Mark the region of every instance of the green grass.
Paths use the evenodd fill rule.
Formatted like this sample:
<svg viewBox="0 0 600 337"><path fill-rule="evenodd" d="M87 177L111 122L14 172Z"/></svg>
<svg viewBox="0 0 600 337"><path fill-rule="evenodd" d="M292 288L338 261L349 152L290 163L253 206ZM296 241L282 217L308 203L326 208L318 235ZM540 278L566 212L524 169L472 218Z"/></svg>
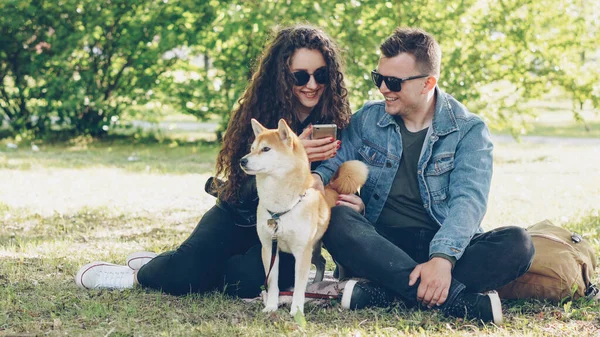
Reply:
<svg viewBox="0 0 600 337"><path fill-rule="evenodd" d="M559 124L539 123L533 123L533 129L527 134L538 136L555 136L562 137L585 138L600 138L600 122L589 122L584 125L579 123L575 124L571 124L565 127Z"/></svg>
<svg viewBox="0 0 600 337"><path fill-rule="evenodd" d="M215 157L218 152L218 145L200 140L193 141L166 139L157 140L146 138L139 139L115 136L107 140L101 141L94 141L88 138L82 137L66 143L33 143L40 151L32 151L32 143L26 142L20 143L18 149L12 150L7 148L8 140L0 141L0 169L32 170L46 168L68 168L75 169L105 167L112 167L134 172L169 173L199 173L212 171Z"/></svg>
<svg viewBox="0 0 600 337"><path fill-rule="evenodd" d="M568 102L548 100L543 102L535 102L528 104L535 110L535 116L523 116L517 121L526 125L521 130L521 135L538 136L566 137L577 138L600 138L600 111L594 110L587 106L582 110L576 110L581 118L579 119L575 118L571 105ZM499 133L510 134L509 129L494 130Z"/></svg>
<svg viewBox="0 0 600 337"><path fill-rule="evenodd" d="M423 312L398 306L388 309L369 309L355 312L343 311L338 304L306 305L306 327L300 327L288 314L289 308L282 308L272 315L263 315L261 303L249 303L217 293L176 297L141 288L123 291L84 291L75 286L73 277L80 266L96 259L122 264L128 252L140 250L163 251L175 248L188 236L205 210L214 203L214 199L203 192L203 184L213 167L216 147L202 143L180 144L141 142L136 145L122 139L111 142L94 142L40 145L40 152L32 152L27 145L10 151L0 142L0 336L20 335L149 336L398 336L597 336L600 331L600 304L581 300L555 305L538 301L504 301L505 326L480 325L474 321L447 318L435 312ZM592 146L570 146L514 144L498 144L495 151L495 169L489 207L484 226L489 229L504 225L529 225L546 218L585 234L600 253L600 176L594 173L600 165L600 150ZM133 151L140 157L139 162L126 161Z"/></svg>

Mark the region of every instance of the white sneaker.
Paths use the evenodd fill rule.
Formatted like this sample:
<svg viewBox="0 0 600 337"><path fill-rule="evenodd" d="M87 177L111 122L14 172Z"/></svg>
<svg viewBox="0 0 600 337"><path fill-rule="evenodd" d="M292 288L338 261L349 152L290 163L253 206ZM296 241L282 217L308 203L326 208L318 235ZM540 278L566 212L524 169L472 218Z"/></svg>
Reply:
<svg viewBox="0 0 600 337"><path fill-rule="evenodd" d="M126 266L117 265L105 262L93 262L82 266L75 276L76 284L80 287L87 289L100 289L104 288L111 289L124 289L133 287L135 271Z"/></svg>
<svg viewBox="0 0 600 337"><path fill-rule="evenodd" d="M158 256L158 254L151 252L136 252L129 254L126 258L126 265L133 270L138 270L144 265L154 258L154 257Z"/></svg>

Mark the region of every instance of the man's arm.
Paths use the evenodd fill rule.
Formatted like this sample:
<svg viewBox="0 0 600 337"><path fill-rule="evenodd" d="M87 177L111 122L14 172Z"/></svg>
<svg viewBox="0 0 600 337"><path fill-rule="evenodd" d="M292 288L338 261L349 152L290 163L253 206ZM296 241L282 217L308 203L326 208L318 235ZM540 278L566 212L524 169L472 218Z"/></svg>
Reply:
<svg viewBox="0 0 600 337"><path fill-rule="evenodd" d="M454 168L450 174L449 188L448 192L449 198L448 202L449 208L448 215L441 227L434 237L430 244L430 258L434 253L437 257L441 254L459 259L479 227L486 211L493 168L493 159L492 154L493 146L487 126L480 119L474 119L473 124L468 130L457 146L454 159Z"/></svg>
<svg viewBox="0 0 600 337"><path fill-rule="evenodd" d="M428 307L439 306L446 301L452 278L451 272L455 261L461 257L472 237L478 228L485 213L492 174L492 145L488 129L483 122L476 120L476 124L469 129L457 147L454 160L455 166L450 175L449 194L450 195L448 216L434 237L430 245L430 261L417 265L409 277L409 285L414 285L418 279L422 279L417 292L417 300Z"/></svg>

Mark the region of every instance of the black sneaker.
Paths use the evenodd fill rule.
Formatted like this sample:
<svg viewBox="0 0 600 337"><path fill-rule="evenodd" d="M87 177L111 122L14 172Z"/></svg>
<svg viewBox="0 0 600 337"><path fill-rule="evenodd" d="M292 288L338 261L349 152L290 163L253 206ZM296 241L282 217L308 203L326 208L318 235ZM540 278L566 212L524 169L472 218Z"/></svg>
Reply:
<svg viewBox="0 0 600 337"><path fill-rule="evenodd" d="M461 293L449 307L444 310L445 315L463 318L476 318L486 322L492 322L497 325L502 324L502 311L500 299L496 291L492 291L484 294L478 293Z"/></svg>
<svg viewBox="0 0 600 337"><path fill-rule="evenodd" d="M378 286L367 280L360 280L352 279L347 281L342 291L341 302L342 308L354 310L358 309L362 309L366 307L388 307L393 302L394 298L392 292L380 286Z"/></svg>

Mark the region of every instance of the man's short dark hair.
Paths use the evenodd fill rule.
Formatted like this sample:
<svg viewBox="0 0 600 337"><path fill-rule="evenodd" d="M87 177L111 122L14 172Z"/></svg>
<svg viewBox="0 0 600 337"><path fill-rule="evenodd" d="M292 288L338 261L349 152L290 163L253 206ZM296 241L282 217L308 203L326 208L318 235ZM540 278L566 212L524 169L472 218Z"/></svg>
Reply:
<svg viewBox="0 0 600 337"><path fill-rule="evenodd" d="M433 36L423 30L415 28L399 28L380 45L380 49L383 55L388 58L392 58L402 53L407 53L414 56L419 70L425 74L433 75L439 78L440 73L441 53L440 47Z"/></svg>

